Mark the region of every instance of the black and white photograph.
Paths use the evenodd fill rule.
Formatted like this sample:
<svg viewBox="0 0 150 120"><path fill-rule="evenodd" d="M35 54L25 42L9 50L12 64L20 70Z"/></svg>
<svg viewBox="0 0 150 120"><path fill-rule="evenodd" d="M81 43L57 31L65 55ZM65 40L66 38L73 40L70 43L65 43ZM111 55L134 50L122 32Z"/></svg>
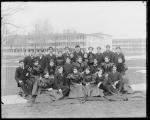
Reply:
<svg viewBox="0 0 150 120"><path fill-rule="evenodd" d="M1 117L4 118L136 118L147 117L147 110L146 100L147 96L146 61L147 15L147 1L74 1L70 2L64 1L30 2L3 1L1 4Z"/></svg>

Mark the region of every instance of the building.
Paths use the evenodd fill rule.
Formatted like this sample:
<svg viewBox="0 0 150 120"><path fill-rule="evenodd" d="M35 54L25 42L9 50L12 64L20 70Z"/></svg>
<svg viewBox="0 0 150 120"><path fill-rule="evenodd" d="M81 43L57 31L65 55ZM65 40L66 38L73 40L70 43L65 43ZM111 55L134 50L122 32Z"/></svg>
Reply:
<svg viewBox="0 0 150 120"><path fill-rule="evenodd" d="M6 41L4 46L3 47L3 51L5 55L23 55L28 54L28 53L30 49L34 49L36 53L39 49L43 48L46 52L48 47L53 47L55 52L59 50L61 50L63 51L65 47L69 47L71 51L73 51L76 45L80 45L81 49L85 51L87 51L88 47L92 46L93 48L94 46L94 52L96 52L96 48L99 46L101 47L104 52L106 44L110 44L111 47L112 43L112 36L110 35L105 34L101 33L88 34L80 33L54 33L50 34L44 35L43 34L25 35L16 35L8 36L4 38L5 40Z"/></svg>
<svg viewBox="0 0 150 120"><path fill-rule="evenodd" d="M131 56L142 55L146 55L146 39L141 39L137 38L139 39L112 39L112 48L114 51L116 47L119 46L121 47L123 53L127 56Z"/></svg>

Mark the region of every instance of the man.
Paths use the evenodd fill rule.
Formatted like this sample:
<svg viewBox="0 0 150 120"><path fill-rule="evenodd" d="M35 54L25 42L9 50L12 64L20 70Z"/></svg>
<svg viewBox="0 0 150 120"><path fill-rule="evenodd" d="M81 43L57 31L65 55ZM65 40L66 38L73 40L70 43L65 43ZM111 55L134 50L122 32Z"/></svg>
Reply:
<svg viewBox="0 0 150 120"><path fill-rule="evenodd" d="M50 60L54 60L55 65L56 63L56 57L53 53L53 49L54 48L50 47L48 49L48 53L50 54L47 54L45 60L46 58L46 65L48 65Z"/></svg>
<svg viewBox="0 0 150 120"><path fill-rule="evenodd" d="M66 58L69 57L70 57L69 47L65 47L65 53L63 53L64 62L65 60L66 62Z"/></svg>
<svg viewBox="0 0 150 120"><path fill-rule="evenodd" d="M88 57L88 64L89 66L93 65L94 61L95 55L93 52L94 47L93 49L93 47L89 47L88 50L89 50Z"/></svg>
<svg viewBox="0 0 150 120"><path fill-rule="evenodd" d="M33 62L35 57L34 56L34 49L30 49L30 54L26 57L24 59L24 65L27 66L27 64L30 68L31 67L33 66Z"/></svg>
<svg viewBox="0 0 150 120"><path fill-rule="evenodd" d="M96 52L95 56L98 62L98 66L99 65L103 62L103 54L101 52L101 47L97 47L97 54Z"/></svg>
<svg viewBox="0 0 150 120"><path fill-rule="evenodd" d="M118 58L121 58L122 59L122 63L125 63L125 59L124 55L121 51L121 48L120 47L116 47L116 51L114 55L114 62L115 64L119 63Z"/></svg>
<svg viewBox="0 0 150 120"><path fill-rule="evenodd" d="M27 83L26 82L28 74L29 74L27 70L27 66L25 69L24 62L25 61L21 60L19 62L19 67L16 68L15 75L15 79L18 85L18 87L20 87L23 91L25 95L26 96L30 94L29 90L28 89ZM21 91L19 93L19 95L23 96L22 95Z"/></svg>
<svg viewBox="0 0 150 120"><path fill-rule="evenodd" d="M114 52L110 51L110 45L106 45L106 51L103 52L103 62L105 58L107 55L110 59L110 62L115 62L113 61L114 59Z"/></svg>
<svg viewBox="0 0 150 120"><path fill-rule="evenodd" d="M46 59L43 53L44 53L44 49L40 49L39 51L39 55L37 57L38 62L41 67L42 71L44 72L46 65Z"/></svg>
<svg viewBox="0 0 150 120"><path fill-rule="evenodd" d="M83 55L81 51L81 49L79 45L76 45L75 48L75 52L73 53L74 55L75 62L76 62L78 57L80 56L83 57Z"/></svg>

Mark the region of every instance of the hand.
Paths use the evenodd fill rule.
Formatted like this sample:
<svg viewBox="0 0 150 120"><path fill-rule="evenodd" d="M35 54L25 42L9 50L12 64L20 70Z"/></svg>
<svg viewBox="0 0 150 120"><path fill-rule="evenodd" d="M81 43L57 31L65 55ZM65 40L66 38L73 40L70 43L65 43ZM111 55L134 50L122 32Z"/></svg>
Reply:
<svg viewBox="0 0 150 120"><path fill-rule="evenodd" d="M60 94L62 91L60 88L59 90Z"/></svg>
<svg viewBox="0 0 150 120"><path fill-rule="evenodd" d="M48 91L54 90L53 89L53 88L49 88Z"/></svg>

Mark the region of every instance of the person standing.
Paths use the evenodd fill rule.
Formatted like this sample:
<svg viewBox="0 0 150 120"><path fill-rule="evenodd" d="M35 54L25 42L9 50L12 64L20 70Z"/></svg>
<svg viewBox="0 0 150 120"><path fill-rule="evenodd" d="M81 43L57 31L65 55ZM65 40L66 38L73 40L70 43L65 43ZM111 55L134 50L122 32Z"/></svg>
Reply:
<svg viewBox="0 0 150 120"><path fill-rule="evenodd" d="M94 47L93 49L93 47L89 47L88 50L89 50L88 57L88 64L89 66L93 65L94 61L95 55L93 52Z"/></svg>
<svg viewBox="0 0 150 120"><path fill-rule="evenodd" d="M108 56L110 60L110 62L112 62L113 64L114 60L114 51L113 53L110 49L110 45L106 45L106 51L103 52L103 62L106 56Z"/></svg>
<svg viewBox="0 0 150 120"><path fill-rule="evenodd" d="M79 45L76 45L75 47L75 51L73 52L74 56L74 59L76 63L78 57L81 56L83 59L83 53L82 55L81 49Z"/></svg>
<svg viewBox="0 0 150 120"><path fill-rule="evenodd" d="M99 65L103 62L103 53L101 51L101 47L97 47L97 54L96 52L95 56L98 62L98 66Z"/></svg>

